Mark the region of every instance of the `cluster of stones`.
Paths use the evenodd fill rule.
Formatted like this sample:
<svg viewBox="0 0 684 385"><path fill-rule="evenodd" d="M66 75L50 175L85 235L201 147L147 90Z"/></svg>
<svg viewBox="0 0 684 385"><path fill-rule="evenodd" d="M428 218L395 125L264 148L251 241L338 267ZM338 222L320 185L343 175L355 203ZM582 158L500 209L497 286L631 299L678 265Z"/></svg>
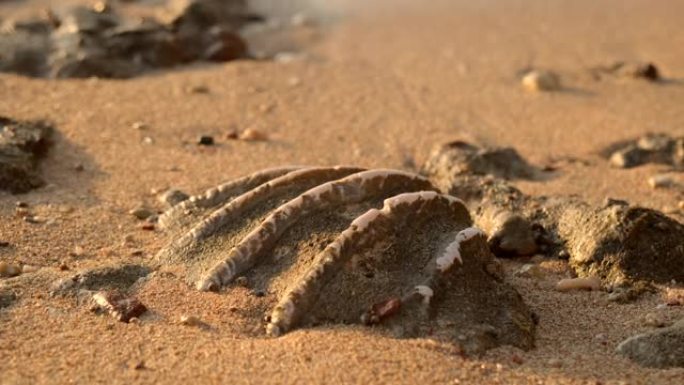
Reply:
<svg viewBox="0 0 684 385"><path fill-rule="evenodd" d="M68 77L96 77L128 78L154 68L164 68L199 60L212 61L228 61L247 56L247 46L236 31L247 23L258 18L248 12L245 0L179 0L173 2L160 20L149 18L131 19L119 15L106 3L99 3L91 7L77 6L59 10L49 10L43 18L36 20L6 22L0 35L0 71L15 72L31 76Z"/></svg>

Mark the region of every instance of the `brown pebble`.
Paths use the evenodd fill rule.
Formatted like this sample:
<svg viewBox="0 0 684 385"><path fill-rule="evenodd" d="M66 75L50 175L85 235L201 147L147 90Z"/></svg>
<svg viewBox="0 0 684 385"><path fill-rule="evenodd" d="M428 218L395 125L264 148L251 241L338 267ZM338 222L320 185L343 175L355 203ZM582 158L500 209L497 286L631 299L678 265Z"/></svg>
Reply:
<svg viewBox="0 0 684 385"><path fill-rule="evenodd" d="M235 279L235 283L240 286L247 287L248 287L249 283L247 277L243 276L240 276Z"/></svg>
<svg viewBox="0 0 684 385"><path fill-rule="evenodd" d="M520 365L524 363L524 359L520 356L516 354L513 354L511 358L511 361L516 364Z"/></svg>
<svg viewBox="0 0 684 385"><path fill-rule="evenodd" d="M579 278L563 279L559 281L556 285L556 290L558 291L565 292L575 290L588 290L595 291L600 290L601 286L601 280L597 277L588 277L586 278Z"/></svg>
<svg viewBox="0 0 684 385"><path fill-rule="evenodd" d="M146 223L141 226L142 231L143 230L148 231L154 231L155 229L155 225L152 223Z"/></svg>
<svg viewBox="0 0 684 385"><path fill-rule="evenodd" d="M21 266L14 264L2 261L0 263L0 277L5 278L7 278L17 276L21 274L22 272Z"/></svg>
<svg viewBox="0 0 684 385"><path fill-rule="evenodd" d="M382 322L383 320L392 316L399 312L401 305L401 298L392 298L372 305L367 318L364 323L370 324L374 324Z"/></svg>
<svg viewBox="0 0 684 385"><path fill-rule="evenodd" d="M79 246L75 246L73 250L70 253L71 256L76 257L81 257L85 255L86 253L85 249L83 247Z"/></svg>
<svg viewBox="0 0 684 385"><path fill-rule="evenodd" d="M230 130L225 136L226 139L230 140L234 140L239 139L239 135L240 136L237 130Z"/></svg>
<svg viewBox="0 0 684 385"><path fill-rule="evenodd" d="M94 294L92 298L95 304L105 311L109 312L110 315L121 322L128 322L144 313L147 309L136 297L126 297L119 292L112 290L114 291L101 291Z"/></svg>
<svg viewBox="0 0 684 385"><path fill-rule="evenodd" d="M650 312L652 313L647 313L643 318L643 324L646 326L654 327L659 328L667 326L667 322L661 314Z"/></svg>
<svg viewBox="0 0 684 385"><path fill-rule="evenodd" d="M16 207L19 208L27 208L29 207L28 203L21 201L17 201L15 204Z"/></svg>

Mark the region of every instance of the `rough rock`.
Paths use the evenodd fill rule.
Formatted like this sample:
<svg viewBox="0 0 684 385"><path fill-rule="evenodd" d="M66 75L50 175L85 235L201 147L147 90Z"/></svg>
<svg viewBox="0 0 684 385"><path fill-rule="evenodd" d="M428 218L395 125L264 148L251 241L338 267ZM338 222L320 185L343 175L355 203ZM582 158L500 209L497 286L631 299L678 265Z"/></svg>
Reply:
<svg viewBox="0 0 684 385"><path fill-rule="evenodd" d="M623 282L643 280L661 283L667 283L674 279L679 282L684 281L684 247L681 242L684 232L684 225L654 210L630 206L621 202L613 202L603 207L595 208L585 204L566 206L558 220L558 235L565 240L570 256L570 264L580 276L596 275L613 284L619 284Z"/></svg>
<svg viewBox="0 0 684 385"><path fill-rule="evenodd" d="M638 363L643 366L658 368L684 367L684 319L669 327L634 336L622 342L617 348L618 353Z"/></svg>
<svg viewBox="0 0 684 385"><path fill-rule="evenodd" d="M541 253L559 256L566 254L570 256L570 264L580 277L599 276L608 287L648 280L666 284L673 280L684 283L684 246L680 245L684 233L684 225L655 210L631 206L625 201L609 200L602 206L593 206L573 197L528 197L501 178L483 177L462 172L462 158L443 155L451 151L448 145L444 151L434 153L423 169L443 191L464 200L473 211L475 224L490 234L490 245L495 252L502 255L501 245L507 245L506 239L511 244L532 245L532 239ZM662 141L649 139L639 145L644 149L663 148ZM523 225L517 226L504 226L506 220Z"/></svg>
<svg viewBox="0 0 684 385"><path fill-rule="evenodd" d="M95 293L92 297L94 303L96 307L107 312L113 317L119 321L128 323L133 318L138 317L147 311L147 309L137 298L126 296L119 292L114 290L110 291L102 291Z"/></svg>
<svg viewBox="0 0 684 385"><path fill-rule="evenodd" d="M609 158L609 162L613 167L624 168L630 168L649 163L670 165L678 169L684 167L684 138L671 136L666 134L647 134L645 136L631 140L621 141L611 145L600 152Z"/></svg>
<svg viewBox="0 0 684 385"><path fill-rule="evenodd" d="M619 78L637 79L641 79L654 82L661 79L661 75L659 70L653 63L647 62L629 62L619 61L610 65L594 68L592 71L596 77L600 78L604 76L611 76Z"/></svg>
<svg viewBox="0 0 684 385"><path fill-rule="evenodd" d="M168 208L172 207L188 199L189 195L184 192L177 189L169 189L163 193L158 197L159 201L163 204Z"/></svg>
<svg viewBox="0 0 684 385"><path fill-rule="evenodd" d="M6 190L12 193L23 193L43 185L44 183L37 170L38 161L47 151L50 143L49 139L54 129L48 123L41 121L17 121L0 115L0 190Z"/></svg>
<svg viewBox="0 0 684 385"><path fill-rule="evenodd" d="M534 179L538 176L540 171L535 167L531 165L514 149L510 147L502 147L482 148L463 141L454 141L434 148L429 159L424 166L422 172L438 180L451 180L463 175L486 175L506 179Z"/></svg>

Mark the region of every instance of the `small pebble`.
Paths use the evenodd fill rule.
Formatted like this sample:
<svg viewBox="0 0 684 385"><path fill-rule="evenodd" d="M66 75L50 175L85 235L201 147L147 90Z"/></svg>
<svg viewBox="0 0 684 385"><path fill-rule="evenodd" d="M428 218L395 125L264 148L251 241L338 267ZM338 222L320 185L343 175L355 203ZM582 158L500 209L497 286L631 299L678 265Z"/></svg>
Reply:
<svg viewBox="0 0 684 385"><path fill-rule="evenodd" d="M84 165L80 163L79 163L75 165L74 168L75 171L80 172L84 171L85 169Z"/></svg>
<svg viewBox="0 0 684 385"><path fill-rule="evenodd" d="M149 128L150 127L146 124L142 122L138 121L139 122L134 122L131 127L137 130L145 130Z"/></svg>
<svg viewBox="0 0 684 385"><path fill-rule="evenodd" d="M657 175L649 178L647 182L648 182L649 186L653 188L664 188L671 187L674 185L674 181L670 176L666 175Z"/></svg>
<svg viewBox="0 0 684 385"><path fill-rule="evenodd" d="M527 73L522 79L522 85L527 89L531 91L554 91L561 88L560 81L558 75L550 71L538 70L534 70Z"/></svg>
<svg viewBox="0 0 684 385"><path fill-rule="evenodd" d="M22 273L26 274L27 273L31 273L36 272L41 269L40 268L39 266L27 265L23 265L22 268Z"/></svg>
<svg viewBox="0 0 684 385"><path fill-rule="evenodd" d="M153 215L154 215L154 212L148 209L141 206L136 208L129 211L129 214L133 215L135 217L140 220L144 220L148 218Z"/></svg>
<svg viewBox="0 0 684 385"><path fill-rule="evenodd" d="M524 264L519 270L514 273L515 276L527 278L541 279L544 278L544 273L540 267L535 264Z"/></svg>
<svg viewBox="0 0 684 385"><path fill-rule="evenodd" d="M643 324L646 326L654 327L659 328L667 326L667 323L663 316L657 313L652 313L652 312L646 314L643 319Z"/></svg>
<svg viewBox="0 0 684 385"><path fill-rule="evenodd" d="M169 208L174 206L188 199L189 199L189 195L177 189L169 189L158 196L159 202L163 204Z"/></svg>
<svg viewBox="0 0 684 385"><path fill-rule="evenodd" d="M548 366L555 368L559 368L563 366L563 363L560 359L552 358L547 361Z"/></svg>
<svg viewBox="0 0 684 385"><path fill-rule="evenodd" d="M243 276L240 276L235 279L235 283L240 286L247 287L249 283L247 277Z"/></svg>
<svg viewBox="0 0 684 385"><path fill-rule="evenodd" d="M575 290L588 290L595 291L600 290L601 286L601 280L597 277L589 277L587 278L581 278L563 279L559 281L556 285L556 290L558 291L565 292Z"/></svg>
<svg viewBox="0 0 684 385"><path fill-rule="evenodd" d="M145 144L150 145L154 143L154 139L148 136L147 136L142 139L142 143Z"/></svg>
<svg viewBox="0 0 684 385"><path fill-rule="evenodd" d="M74 257L79 257L84 256L86 252L84 248L80 246L75 246L73 250L71 251L70 255Z"/></svg>
<svg viewBox="0 0 684 385"><path fill-rule="evenodd" d="M22 201L18 201L15 203L15 207L20 208L27 208L29 207L28 203Z"/></svg>
<svg viewBox="0 0 684 385"><path fill-rule="evenodd" d="M154 231L155 229L155 225L152 223L146 223L141 226L142 231L143 230L148 231Z"/></svg>
<svg viewBox="0 0 684 385"><path fill-rule="evenodd" d="M7 278L17 276L21 274L22 273L22 269L19 265L6 262L2 261L1 263L0 261L0 278Z"/></svg>
<svg viewBox="0 0 684 385"><path fill-rule="evenodd" d="M110 313L111 316L122 322L129 322L136 318L136 319L148 309L135 297L128 297L117 291L101 291L94 294L92 297L94 304L100 308Z"/></svg>
<svg viewBox="0 0 684 385"><path fill-rule="evenodd" d="M214 138L212 136L206 135L201 135L197 143L199 145L210 146L215 144Z"/></svg>
<svg viewBox="0 0 684 385"><path fill-rule="evenodd" d="M188 93L195 94L206 94L210 93L210 91L208 87L203 85L194 85L186 88L186 92Z"/></svg>
<svg viewBox="0 0 684 385"><path fill-rule="evenodd" d="M239 139L239 135L240 136L237 130L230 130L225 136L226 139L230 140L234 140Z"/></svg>
<svg viewBox="0 0 684 385"><path fill-rule="evenodd" d="M205 324L198 317L189 315L182 315L180 318L180 322L182 325L189 326L202 326Z"/></svg>
<svg viewBox="0 0 684 385"><path fill-rule="evenodd" d="M6 241L0 241L0 248L9 247L10 245L10 243Z"/></svg>
<svg viewBox="0 0 684 385"><path fill-rule="evenodd" d="M248 128L242 132L239 137L240 140L247 141L264 141L268 140L268 136L264 133L256 129L250 128Z"/></svg>
<svg viewBox="0 0 684 385"><path fill-rule="evenodd" d="M24 216L23 219L25 222L33 224L42 224L46 222L47 220L44 218L39 216L29 215L28 216Z"/></svg>

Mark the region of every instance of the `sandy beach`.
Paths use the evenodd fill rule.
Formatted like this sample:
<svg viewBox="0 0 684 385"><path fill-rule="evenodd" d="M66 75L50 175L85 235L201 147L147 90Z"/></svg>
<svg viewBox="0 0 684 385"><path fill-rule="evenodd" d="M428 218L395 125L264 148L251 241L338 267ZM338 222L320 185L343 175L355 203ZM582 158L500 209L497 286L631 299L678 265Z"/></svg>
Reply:
<svg viewBox="0 0 684 385"><path fill-rule="evenodd" d="M0 192L0 239L12 245L0 249L0 260L40 267L35 279L27 278L12 287L19 300L0 311L0 384L75 383L206 384L401 383L448 384L683 384L684 369L646 369L615 353L616 345L632 335L654 329L643 321L652 312L669 324L684 317L684 306L664 306L662 292L646 295L627 305L610 302L606 291L555 292L556 281L573 276L565 260L547 259L540 263L544 275L539 281L513 275L530 257L503 260L508 279L539 318L534 349L526 351L507 346L491 350L481 357L463 357L455 346L426 339L396 339L378 327L333 325L297 330L275 339L254 332L255 299L245 290L231 296L198 292L167 271L135 294L150 309L138 322L123 323L105 315L94 315L75 298L49 296L42 277L67 275L85 269L116 263L147 264L168 239L160 231L146 231L128 211L142 204L161 210L156 194L173 187L194 195L229 179L269 167L292 164L339 165L402 169L425 162L433 146L461 138L484 145L512 146L533 164L555 168L545 180L514 182L524 193L536 196L575 195L595 205L612 198L663 211L681 222L683 189L652 189L646 179L667 170L663 165L649 164L629 169L612 168L600 152L609 145L653 132L684 136L684 31L681 27L684 2L636 0L485 0L479 1L379 2L373 5L347 4L310 5L309 12L327 19L295 34L298 52L292 60L241 60L218 64L197 64L151 72L128 80L88 79L50 80L0 73L0 115L20 120L48 119L57 129L53 145L40 167L46 186L21 195ZM590 69L617 61L648 61L656 64L664 79L660 83L593 76ZM564 88L556 92L529 92L520 85L521 70L543 68L558 72ZM0 16L40 9L42 1L0 2ZM250 128L268 135L268 141L230 140L228 134ZM30 223L15 215L17 201L25 202L33 215L48 219L46 223ZM183 314L194 314L211 327L206 329L183 326L178 321ZM215 146L197 146L201 134L215 137ZM187 91L202 86L206 94ZM681 173L670 173L674 179L684 181Z"/></svg>

